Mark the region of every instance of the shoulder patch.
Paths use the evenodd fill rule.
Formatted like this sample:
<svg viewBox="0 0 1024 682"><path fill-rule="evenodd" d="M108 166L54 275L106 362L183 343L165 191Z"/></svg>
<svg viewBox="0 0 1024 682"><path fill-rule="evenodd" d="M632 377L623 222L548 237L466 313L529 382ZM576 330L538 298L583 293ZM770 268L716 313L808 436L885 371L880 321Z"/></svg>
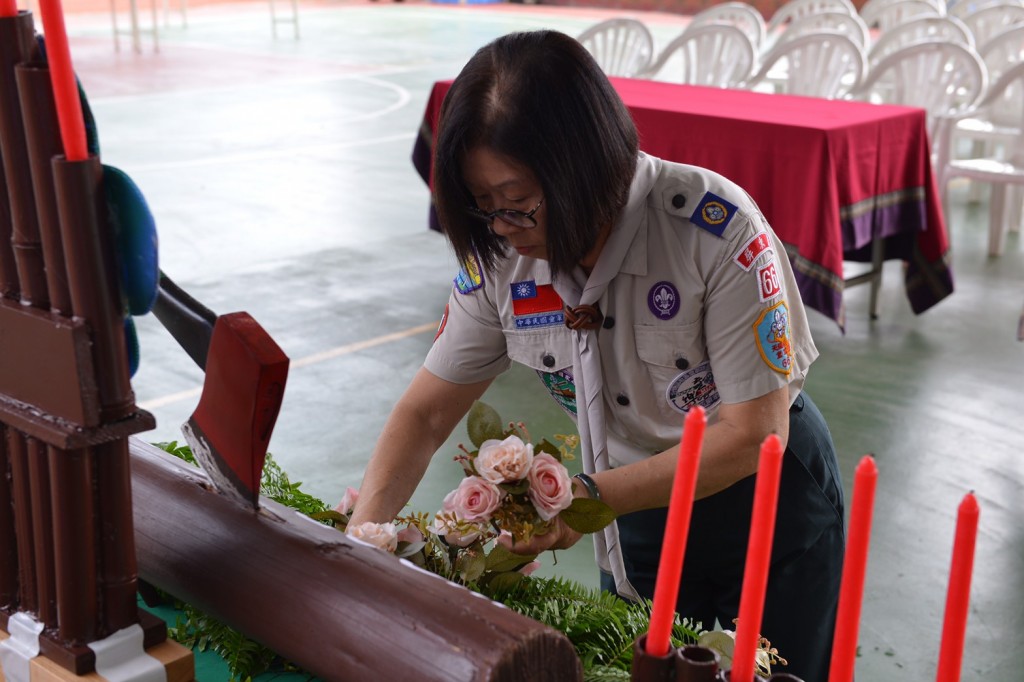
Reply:
<svg viewBox="0 0 1024 682"><path fill-rule="evenodd" d="M437 330L435 335L434 340L435 341L440 337L444 330L446 326L448 318L449 312L449 306L450 305L446 304L444 311Z"/></svg>
<svg viewBox="0 0 1024 682"><path fill-rule="evenodd" d="M755 336L758 349L763 360L772 370L788 376L792 372L793 354L788 307L785 301L780 301L771 307L764 309L753 326Z"/></svg>
<svg viewBox="0 0 1024 682"><path fill-rule="evenodd" d="M483 287L483 272L477 254L474 252L470 258L465 262L453 281L456 289L459 293L465 295Z"/></svg>
<svg viewBox="0 0 1024 682"><path fill-rule="evenodd" d="M734 262L743 270L749 272L757 258L763 254L773 252L772 243L770 238L767 232L760 231L744 244L734 258Z"/></svg>
<svg viewBox="0 0 1024 682"><path fill-rule="evenodd" d="M699 202L690 218L691 222L717 236L721 237L733 217L738 209L734 204L711 192L706 192Z"/></svg>

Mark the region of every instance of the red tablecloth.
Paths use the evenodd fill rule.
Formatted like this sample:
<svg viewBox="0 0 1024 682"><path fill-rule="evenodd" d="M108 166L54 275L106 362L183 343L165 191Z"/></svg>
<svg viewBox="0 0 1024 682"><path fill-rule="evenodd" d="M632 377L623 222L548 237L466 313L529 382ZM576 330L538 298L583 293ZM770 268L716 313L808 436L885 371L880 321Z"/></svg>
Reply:
<svg viewBox="0 0 1024 682"><path fill-rule="evenodd" d="M788 249L805 303L843 325L843 260L869 261L873 241L883 239L884 258L906 260L905 287L913 310L920 314L953 291L948 241L930 161L924 109L681 85L651 81L613 78L612 82L630 110L640 132L642 150L661 158L709 168L731 179L749 192ZM451 81L441 81L433 87L412 159L422 177L429 182L431 149L440 108ZM432 211L431 227L438 227Z"/></svg>

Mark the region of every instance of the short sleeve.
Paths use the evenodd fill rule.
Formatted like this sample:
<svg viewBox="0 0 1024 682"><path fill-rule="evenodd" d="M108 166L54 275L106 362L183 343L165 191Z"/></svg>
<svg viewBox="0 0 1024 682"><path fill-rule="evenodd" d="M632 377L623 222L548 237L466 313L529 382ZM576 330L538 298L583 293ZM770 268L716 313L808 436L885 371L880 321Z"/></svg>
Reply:
<svg viewBox="0 0 1024 682"><path fill-rule="evenodd" d="M424 362L424 367L437 376L452 383L467 384L494 378L510 367L505 338L497 310L497 306L488 288L484 287L462 294L456 286L450 296L434 342Z"/></svg>
<svg viewBox="0 0 1024 682"><path fill-rule="evenodd" d="M790 291L792 278L787 276L788 259L764 222L748 219L720 243L719 259L709 276L704 321L704 330L709 357L714 368L716 381L723 402L736 403L754 399L784 386L798 378L790 313L793 296L797 306L802 306L798 291Z"/></svg>

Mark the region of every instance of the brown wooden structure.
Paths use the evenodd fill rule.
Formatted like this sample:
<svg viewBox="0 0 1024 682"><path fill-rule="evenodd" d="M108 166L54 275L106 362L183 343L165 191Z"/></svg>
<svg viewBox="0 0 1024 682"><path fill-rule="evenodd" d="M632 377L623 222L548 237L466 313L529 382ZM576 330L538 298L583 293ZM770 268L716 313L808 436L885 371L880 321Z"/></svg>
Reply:
<svg viewBox="0 0 1024 682"><path fill-rule="evenodd" d="M28 613L45 626L39 642L42 654L75 675L93 670L95 655L86 645L142 621L149 646L166 638L163 621L140 614L135 602L138 576L135 556L127 437L154 426L152 416L136 408L129 378L121 297L117 281L111 231L102 208L102 168L97 158L71 163L63 159L48 69L40 57L30 12L0 19L0 151L5 192L0 193L0 473L0 627L16 612Z"/></svg>
<svg viewBox="0 0 1024 682"><path fill-rule="evenodd" d="M42 626L39 657L31 659L31 679L48 681L94 674L96 657L89 645L137 623L143 626L146 650L164 662L169 680L192 680L192 660L167 651L165 623L136 607L139 576L196 605L327 680L546 681L571 682L583 678L580 662L565 635L270 502L256 510L216 491L206 476L131 436L154 427L152 416L136 407L131 386L112 228L108 220L99 158L72 163L64 159L48 69L40 57L30 12L0 19L0 202L0 629L6 630L11 616L25 613Z"/></svg>

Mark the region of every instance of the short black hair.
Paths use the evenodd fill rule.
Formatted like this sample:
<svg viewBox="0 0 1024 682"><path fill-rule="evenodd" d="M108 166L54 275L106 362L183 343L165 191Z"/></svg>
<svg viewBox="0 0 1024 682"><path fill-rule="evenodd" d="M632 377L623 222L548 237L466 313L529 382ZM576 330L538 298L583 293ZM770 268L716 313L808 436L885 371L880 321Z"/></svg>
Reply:
<svg viewBox="0 0 1024 682"><path fill-rule="evenodd" d="M477 51L454 81L443 102L434 157L434 193L439 220L460 262L466 262L475 250L484 268L490 270L505 253L504 240L491 234L483 222L468 215L465 208L474 204L462 176L461 163L467 152L482 145L532 170L541 186L546 206L548 259L553 274L570 272L594 246L600 227L614 222L626 203L635 170L639 146L636 127L624 103L590 53L574 38L556 31L543 30L510 34L499 38Z"/></svg>

